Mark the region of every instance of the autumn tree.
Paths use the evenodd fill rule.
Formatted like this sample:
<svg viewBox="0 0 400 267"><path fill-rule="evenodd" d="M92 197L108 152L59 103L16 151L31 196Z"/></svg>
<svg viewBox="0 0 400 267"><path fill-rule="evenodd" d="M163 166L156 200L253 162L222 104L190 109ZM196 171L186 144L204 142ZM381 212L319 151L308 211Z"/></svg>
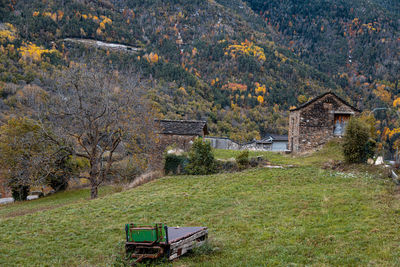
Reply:
<svg viewBox="0 0 400 267"><path fill-rule="evenodd" d="M127 73L121 74L116 71L106 71L104 67L92 65L88 66L81 64L73 64L68 68L58 73L50 79L50 98L42 108L41 113L42 120L47 121L58 136L66 139L73 147L73 155L86 159L88 163L88 179L91 184L91 199L98 197L98 186L102 184L110 173L113 164L119 157L130 156L135 157L144 165L148 163L146 160L151 153L151 149L156 141L155 132L156 127L153 116L151 107L145 97L138 75L134 73Z"/></svg>
<svg viewBox="0 0 400 267"><path fill-rule="evenodd" d="M0 127L0 166L13 193L14 200L25 200L29 192L29 188L33 185L40 185L47 184L51 186L57 191L65 189L68 184L68 179L72 175L71 150L60 138L55 138L50 131L43 132L44 127L37 121L23 117L9 119L5 124Z"/></svg>

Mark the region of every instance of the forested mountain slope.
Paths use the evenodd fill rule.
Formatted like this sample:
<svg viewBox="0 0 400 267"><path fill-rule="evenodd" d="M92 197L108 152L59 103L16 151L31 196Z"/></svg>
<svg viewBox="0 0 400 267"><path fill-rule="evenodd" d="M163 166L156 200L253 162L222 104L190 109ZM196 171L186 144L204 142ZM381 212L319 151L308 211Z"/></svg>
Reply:
<svg viewBox="0 0 400 267"><path fill-rule="evenodd" d="M342 50L335 60L335 53L328 53L322 49L331 41L323 38L322 34L316 35L316 29L322 30L319 21L298 40L285 31L282 25L291 17L289 1L257 1L197 0L193 1L175 0L168 1L154 0L123 1L29 0L10 1L0 0L1 25L0 30L0 86L1 96L0 107L4 110L15 109L32 86L45 87L41 78L43 72L50 72L54 68L68 65L70 61L89 60L100 57L109 64L110 69L131 68L143 75L150 83L148 94L157 105L161 117L197 119L208 119L212 135L228 136L238 141L246 141L272 131L282 133L286 131L288 109L326 90L332 90L347 98L358 96L365 92L372 92L371 85L365 89L359 85L355 91L352 81L363 76L369 81L369 76L375 75L372 79L388 79L370 70L360 71L368 61L348 65L348 48ZM99 49L84 45L65 42L66 38L90 39L127 45L141 49L137 52L122 52ZM379 40L378 44L393 47L393 28L397 27L395 21L379 31L388 43ZM301 16L298 23L293 19L292 25L301 34L302 23L310 24ZM329 26L322 13L313 20L321 18L326 31L335 25ZM396 57L396 51L388 51L384 58ZM350 42L346 36L336 42ZM393 6L388 1L381 9ZM351 55L354 59L359 51L354 50ZM293 10L297 10L300 4L293 4ZM354 37L354 46L358 44L358 38ZM369 93L369 98L375 99L375 94ZM351 76L350 67L354 69L355 75ZM305 13L309 5L303 4ZM384 74L389 65L385 63ZM333 62L333 67L325 67ZM355 19L350 16L346 21ZM315 41L308 35L315 36Z"/></svg>
<svg viewBox="0 0 400 267"><path fill-rule="evenodd" d="M362 105L369 108L379 103L376 99L386 93L394 96L399 93L400 57L399 51L400 34L399 30L400 20L400 2L396 0L358 0L354 1L336 0L331 1L313 0L309 1L277 0L270 1L258 0L247 0L248 4L273 27L280 33L279 43L289 48L305 62L327 74L347 92L354 98L359 98Z"/></svg>

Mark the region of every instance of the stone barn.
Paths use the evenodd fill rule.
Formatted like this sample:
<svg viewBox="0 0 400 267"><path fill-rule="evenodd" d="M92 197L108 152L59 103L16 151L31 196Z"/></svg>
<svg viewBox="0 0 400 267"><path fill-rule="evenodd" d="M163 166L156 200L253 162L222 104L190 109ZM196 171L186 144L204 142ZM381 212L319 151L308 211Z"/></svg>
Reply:
<svg viewBox="0 0 400 267"><path fill-rule="evenodd" d="M290 110L289 120L288 143L288 149L294 152L302 152L312 150L319 147L335 136L342 136L344 133L345 127L350 117L360 113L360 111L332 92L328 92L309 101L297 108Z"/></svg>
<svg viewBox="0 0 400 267"><path fill-rule="evenodd" d="M196 137L205 137L208 133L207 125L206 121L188 120L156 120L159 124L159 128L160 142L164 149L168 146L173 145L182 150L186 151L190 148L193 141Z"/></svg>

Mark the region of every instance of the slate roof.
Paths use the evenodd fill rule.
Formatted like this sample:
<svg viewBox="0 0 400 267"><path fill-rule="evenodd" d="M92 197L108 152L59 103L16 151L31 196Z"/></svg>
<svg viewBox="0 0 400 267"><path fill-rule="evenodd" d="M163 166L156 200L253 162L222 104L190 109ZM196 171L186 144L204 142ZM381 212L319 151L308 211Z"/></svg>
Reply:
<svg viewBox="0 0 400 267"><path fill-rule="evenodd" d="M273 140L274 141L288 141L288 135L282 135L272 134L267 135L270 136Z"/></svg>
<svg viewBox="0 0 400 267"><path fill-rule="evenodd" d="M185 135L196 135L198 136L207 135L208 133L207 125L206 121L190 120L156 120L160 125L160 133L162 134Z"/></svg>
<svg viewBox="0 0 400 267"><path fill-rule="evenodd" d="M351 105L346 101L340 97L338 96L334 93L330 91L316 97L309 101L296 108L289 110L292 111L296 111L301 109L313 103L327 95L330 94L337 98L341 101L346 105L352 108L354 111L361 112L361 110L360 110L355 107Z"/></svg>

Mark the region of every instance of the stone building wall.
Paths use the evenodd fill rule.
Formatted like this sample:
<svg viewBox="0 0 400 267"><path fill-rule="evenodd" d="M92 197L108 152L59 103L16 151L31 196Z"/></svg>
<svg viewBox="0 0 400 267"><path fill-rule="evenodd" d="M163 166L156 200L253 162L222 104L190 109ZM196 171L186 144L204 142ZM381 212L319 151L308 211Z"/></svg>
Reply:
<svg viewBox="0 0 400 267"><path fill-rule="evenodd" d="M152 157L152 169L155 170L162 170L163 168L163 160L164 153L167 147L169 146L173 146L177 148L177 149L181 149L185 151L185 152L189 151L190 148L193 142L198 136L196 135L182 135L164 134L160 134L160 141L156 150L155 151L154 155Z"/></svg>
<svg viewBox="0 0 400 267"><path fill-rule="evenodd" d="M240 149L240 145L227 138L209 137L205 137L205 141L206 140L210 141L212 147L216 149L225 149L234 150L238 150Z"/></svg>
<svg viewBox="0 0 400 267"><path fill-rule="evenodd" d="M289 118L289 149L295 152L302 152L312 150L321 146L334 137L334 122L335 114L358 114L358 111L334 95L332 94L327 94L319 99L297 110L291 111Z"/></svg>
<svg viewBox="0 0 400 267"><path fill-rule="evenodd" d="M165 134L161 134L160 137L160 142L162 146L162 151L164 151L168 146L172 146L175 145L176 147L185 151L189 150L193 141L194 141L197 136L191 135L179 135Z"/></svg>

